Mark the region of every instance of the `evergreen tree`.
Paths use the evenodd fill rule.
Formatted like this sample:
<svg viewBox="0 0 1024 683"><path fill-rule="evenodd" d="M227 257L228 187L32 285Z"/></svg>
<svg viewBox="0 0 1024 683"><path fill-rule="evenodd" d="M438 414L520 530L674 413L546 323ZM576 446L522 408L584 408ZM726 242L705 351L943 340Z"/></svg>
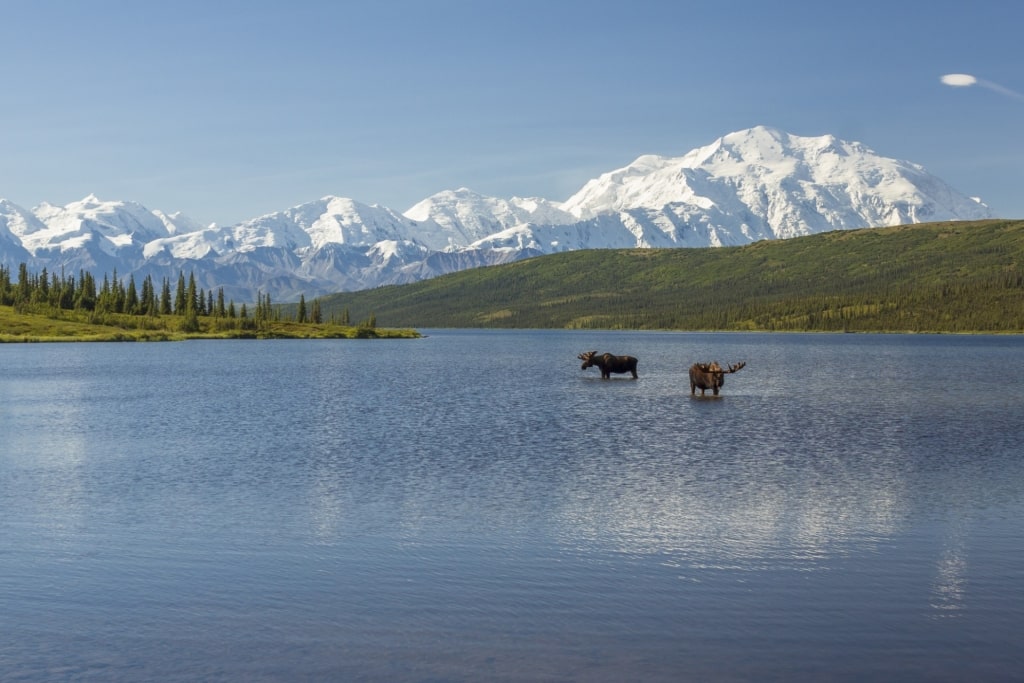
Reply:
<svg viewBox="0 0 1024 683"><path fill-rule="evenodd" d="M134 279L134 275L130 273L129 281L126 290L123 308L123 312L134 315L140 312L139 296Z"/></svg>
<svg viewBox="0 0 1024 683"><path fill-rule="evenodd" d="M161 292L159 313L162 315L168 315L172 314L170 287L168 278L164 277L163 279Z"/></svg>
<svg viewBox="0 0 1024 683"><path fill-rule="evenodd" d="M49 303L50 297L50 286L48 273L46 268L44 267L40 273L38 285L38 297L40 301Z"/></svg>
<svg viewBox="0 0 1024 683"><path fill-rule="evenodd" d="M10 273L9 269L0 264L0 305L10 305L12 296L11 290Z"/></svg>
<svg viewBox="0 0 1024 683"><path fill-rule="evenodd" d="M190 314L197 315L200 306L194 273L193 271L189 277L185 297L185 309L186 315Z"/></svg>
<svg viewBox="0 0 1024 683"><path fill-rule="evenodd" d="M16 289L15 300L16 303L27 303L31 296L31 285L28 271L27 264L23 262L19 266L18 284Z"/></svg>
<svg viewBox="0 0 1024 683"><path fill-rule="evenodd" d="M318 324L322 323L322 315L319 297L313 300L311 314L310 319L312 323Z"/></svg>
<svg viewBox="0 0 1024 683"><path fill-rule="evenodd" d="M300 294L300 298L298 306L296 320L300 323L305 323L307 314L306 305L305 299L303 294Z"/></svg>
<svg viewBox="0 0 1024 683"><path fill-rule="evenodd" d="M48 304L55 308L64 308L62 304L61 298L63 286L63 276L55 273L49 277L50 282L47 288L48 290L45 299Z"/></svg>
<svg viewBox="0 0 1024 683"><path fill-rule="evenodd" d="M140 305L142 314L149 316L156 316L158 313L158 304L156 296L154 284L151 275L147 275L143 281L143 285Z"/></svg>
<svg viewBox="0 0 1024 683"><path fill-rule="evenodd" d="M185 278L184 277L183 272L179 271L179 276L177 284L176 293L174 304L174 315L185 315L187 307Z"/></svg>
<svg viewBox="0 0 1024 683"><path fill-rule="evenodd" d="M116 267L111 278L111 289L112 295L111 310L116 313L123 313L127 295L123 284L118 277Z"/></svg>
<svg viewBox="0 0 1024 683"><path fill-rule="evenodd" d="M73 309L90 311L95 309L97 296L95 279L91 273L82 269L80 273L78 291L71 297ZM63 307L64 285L62 284L61 300Z"/></svg>
<svg viewBox="0 0 1024 683"><path fill-rule="evenodd" d="M96 310L103 312L108 312L113 310L113 295L108 277L105 273L104 276L103 283L99 294L97 300Z"/></svg>

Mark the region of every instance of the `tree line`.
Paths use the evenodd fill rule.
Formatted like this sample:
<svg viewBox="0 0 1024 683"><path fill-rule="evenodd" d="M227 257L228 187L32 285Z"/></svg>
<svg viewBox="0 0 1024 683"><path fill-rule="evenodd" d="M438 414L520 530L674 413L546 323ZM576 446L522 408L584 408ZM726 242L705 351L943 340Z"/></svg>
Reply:
<svg viewBox="0 0 1024 683"><path fill-rule="evenodd" d="M146 276L139 286L133 273L126 280L118 276L116 268L111 275L104 274L99 283L92 273L83 269L74 274L50 272L45 268L38 272L31 272L26 263L20 263L15 277L7 266L0 264L0 305L11 306L19 313L45 313L53 311L71 311L86 314L91 322L103 322L110 316L132 316L143 317L176 316L181 318L181 330L198 331L200 317L218 320L220 328L259 329L263 322L280 322L293 307L274 304L269 293L259 292L252 310L245 302L237 305L233 299L226 298L223 287L207 290L198 286L193 272L186 276L182 271L174 284L165 276L158 285L150 274ZM302 294L291 321L317 324L325 322L320 301L317 297L309 306ZM346 310L339 321L332 314L331 322L348 324Z"/></svg>

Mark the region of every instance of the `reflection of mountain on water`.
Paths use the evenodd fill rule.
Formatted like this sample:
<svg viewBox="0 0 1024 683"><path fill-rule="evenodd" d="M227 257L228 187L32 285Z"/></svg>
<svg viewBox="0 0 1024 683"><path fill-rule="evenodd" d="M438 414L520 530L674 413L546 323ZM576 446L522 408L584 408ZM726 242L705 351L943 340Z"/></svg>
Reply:
<svg viewBox="0 0 1024 683"><path fill-rule="evenodd" d="M618 465L580 464L565 483L560 513L566 543L611 547L626 553L665 554L689 566L747 569L782 567L814 568L816 561L889 544L922 519L943 527L948 517L964 515L989 501L1020 506L1024 467L1013 453L1023 435L1018 425L996 435L988 432L999 416L977 420L978 411L935 410L934 403L898 406L890 399L874 396L867 400L814 405L814 397L801 407L801 398L792 398L783 411L772 409L779 402L743 406L745 424L731 423L728 436L719 435L706 447L659 445L649 430L639 437L642 444L627 448ZM966 551L953 533L937 561L936 600L947 606L955 605L965 577ZM741 401L733 396L729 410Z"/></svg>
<svg viewBox="0 0 1024 683"><path fill-rule="evenodd" d="M809 569L816 560L838 553L849 543L870 542L893 535L898 528L900 492L867 486L863 490L837 491L828 486L800 491L786 490L771 483L735 487L726 482L711 482L709 486L674 485L666 482L643 482L638 480L625 483L617 494L599 498L581 493L578 488L564 504L565 529L578 543L608 545L624 553L665 554L694 567L749 569L798 565Z"/></svg>

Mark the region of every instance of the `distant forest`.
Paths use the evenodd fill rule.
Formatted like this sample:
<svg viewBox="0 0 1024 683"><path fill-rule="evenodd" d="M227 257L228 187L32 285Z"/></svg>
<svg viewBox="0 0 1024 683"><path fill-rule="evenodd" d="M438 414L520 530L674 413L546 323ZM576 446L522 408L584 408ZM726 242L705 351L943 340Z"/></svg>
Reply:
<svg viewBox="0 0 1024 683"><path fill-rule="evenodd" d="M81 269L76 276L64 273L32 272L22 262L15 277L6 266L0 266L0 341L53 340L75 337L102 339L159 339L209 337L348 337L413 336L412 331L379 331L373 313L355 326L350 325L347 311L325 317L317 298L308 307L303 295L298 303L286 307L272 303L270 295L260 293L253 307L225 299L223 288L208 291L197 287L194 274L180 273L174 287L165 277L158 288L149 276L139 288L132 274L125 280L114 273L99 284L92 273Z"/></svg>
<svg viewBox="0 0 1024 683"><path fill-rule="evenodd" d="M927 224L833 232L785 240L763 241L739 247L573 251L455 273L412 284L330 295L320 300L325 315L342 310L365 316L371 309L385 324L420 328L445 327L810 331L933 332L1024 332L1024 221L991 220Z"/></svg>
<svg viewBox="0 0 1024 683"><path fill-rule="evenodd" d="M180 272L173 294L170 281L165 277L158 292L152 278L147 275L139 289L132 274L125 284L115 272L109 277L104 275L102 285L98 285L93 274L84 270L79 271L77 280L73 275L50 273L45 268L39 273L31 273L23 262L19 267L16 282L8 269L0 265L0 305L12 306L18 312L44 313L54 309L89 313L91 322L102 324L106 315L152 316L175 315L187 319L207 316L232 321L232 326L245 327L248 321L254 329L260 320L280 318L280 310L272 305L269 295L260 295L251 319L245 303L237 309L233 300L225 302L223 287L215 293L198 287L193 273L187 279ZM320 322L322 318L318 301L314 301L309 321ZM304 322L307 316L303 300L301 310Z"/></svg>

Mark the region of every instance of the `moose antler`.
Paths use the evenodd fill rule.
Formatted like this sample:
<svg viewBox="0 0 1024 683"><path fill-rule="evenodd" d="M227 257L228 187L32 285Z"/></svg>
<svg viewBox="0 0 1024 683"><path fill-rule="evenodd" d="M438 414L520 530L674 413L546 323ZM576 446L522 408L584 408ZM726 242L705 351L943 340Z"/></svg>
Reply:
<svg viewBox="0 0 1024 683"><path fill-rule="evenodd" d="M586 361L591 360L596 353L596 351L590 351L582 353L577 358L581 360Z"/></svg>
<svg viewBox="0 0 1024 683"><path fill-rule="evenodd" d="M735 365L729 365L728 373L733 373L745 367L746 362L741 362Z"/></svg>

